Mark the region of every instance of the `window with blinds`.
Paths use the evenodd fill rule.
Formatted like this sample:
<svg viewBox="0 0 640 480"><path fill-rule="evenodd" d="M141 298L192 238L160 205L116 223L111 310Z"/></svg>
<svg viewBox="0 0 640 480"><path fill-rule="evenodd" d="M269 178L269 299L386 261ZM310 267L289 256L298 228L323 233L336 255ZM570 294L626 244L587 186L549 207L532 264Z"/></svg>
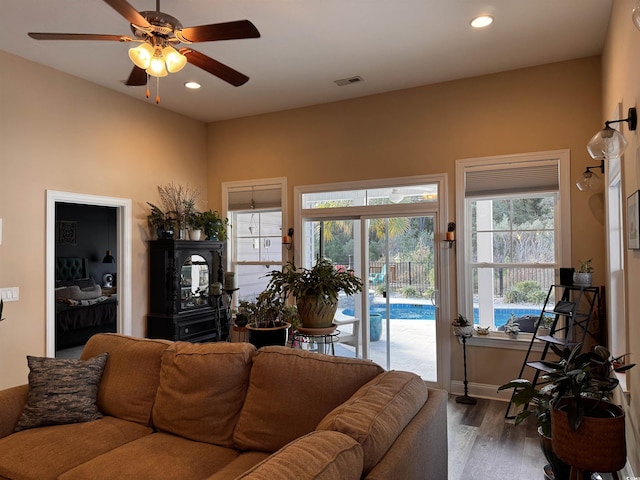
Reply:
<svg viewBox="0 0 640 480"><path fill-rule="evenodd" d="M530 329L531 317L538 318L550 285L555 283L555 276L562 257L562 224L569 224L569 218L563 218L567 211L560 208L567 195L568 153L553 152L521 156L489 158L457 161L456 169L458 192L458 225L460 229L458 249L460 308L479 325L502 331L506 322L513 317L522 323L523 331Z"/></svg>

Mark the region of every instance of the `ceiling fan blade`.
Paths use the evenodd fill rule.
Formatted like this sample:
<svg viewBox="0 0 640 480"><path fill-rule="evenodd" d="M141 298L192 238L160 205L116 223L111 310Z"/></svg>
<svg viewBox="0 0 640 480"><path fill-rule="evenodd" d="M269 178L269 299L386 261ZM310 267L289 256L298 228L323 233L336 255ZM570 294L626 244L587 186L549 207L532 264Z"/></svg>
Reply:
<svg viewBox="0 0 640 480"><path fill-rule="evenodd" d="M183 28L181 31L182 38L194 43L199 42L251 38L260 38L260 33L250 20L241 20L237 21Z"/></svg>
<svg viewBox="0 0 640 480"><path fill-rule="evenodd" d="M205 55L189 48L182 48L179 52L186 56L188 63L196 66L237 87L244 84L249 80L249 77Z"/></svg>
<svg viewBox="0 0 640 480"><path fill-rule="evenodd" d="M106 41L118 41L123 42L132 41L131 37L120 35L96 34L61 33L39 33L29 32L28 36L37 40L83 40Z"/></svg>
<svg viewBox="0 0 640 480"><path fill-rule="evenodd" d="M130 23L145 28L150 26L149 22L136 10L125 0L103 0L114 9Z"/></svg>
<svg viewBox="0 0 640 480"><path fill-rule="evenodd" d="M145 86L147 83L147 74L145 70L139 67L134 66L131 72L129 77L125 83L125 85L130 86Z"/></svg>

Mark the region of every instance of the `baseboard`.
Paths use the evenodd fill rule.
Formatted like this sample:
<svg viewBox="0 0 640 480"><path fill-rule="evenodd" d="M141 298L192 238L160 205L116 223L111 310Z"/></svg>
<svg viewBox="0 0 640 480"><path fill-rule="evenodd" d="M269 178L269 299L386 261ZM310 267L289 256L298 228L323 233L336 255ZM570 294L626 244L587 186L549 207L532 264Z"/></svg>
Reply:
<svg viewBox="0 0 640 480"><path fill-rule="evenodd" d="M511 390L497 392L499 386L495 385L483 384L468 382L468 394L473 397L504 401L507 402L511 399ZM460 395L464 394L464 382L453 380L451 382L451 395Z"/></svg>

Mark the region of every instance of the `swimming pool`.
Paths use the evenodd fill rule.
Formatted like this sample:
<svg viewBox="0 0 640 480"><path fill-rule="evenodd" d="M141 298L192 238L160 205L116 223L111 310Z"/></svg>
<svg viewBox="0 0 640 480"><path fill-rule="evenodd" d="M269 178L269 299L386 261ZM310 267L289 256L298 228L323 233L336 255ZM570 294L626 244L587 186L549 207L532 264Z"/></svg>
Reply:
<svg viewBox="0 0 640 480"><path fill-rule="evenodd" d="M392 303L390 306L390 319L413 320L435 320L435 310L433 305L404 303ZM513 313L517 318L528 314L537 317L541 314L541 309L529 308L520 308L506 307L504 308L497 308L494 310L495 322L496 327L504 325ZM386 304L373 304L370 309L371 314L376 313L386 317ZM354 308L346 308L341 311L345 316L354 316ZM478 317L478 309L474 307L474 314L475 324L479 324Z"/></svg>

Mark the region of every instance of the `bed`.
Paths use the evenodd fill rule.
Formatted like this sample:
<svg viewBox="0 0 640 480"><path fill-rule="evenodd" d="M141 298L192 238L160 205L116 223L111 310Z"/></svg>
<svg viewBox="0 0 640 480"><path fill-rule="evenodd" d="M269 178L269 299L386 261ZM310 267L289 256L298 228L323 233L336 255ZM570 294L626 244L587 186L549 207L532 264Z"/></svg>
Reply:
<svg viewBox="0 0 640 480"><path fill-rule="evenodd" d="M117 308L117 295L103 295L101 287L93 279L88 276L87 259L76 257L57 257L56 262L56 350L62 349L84 344L95 333L116 332Z"/></svg>

